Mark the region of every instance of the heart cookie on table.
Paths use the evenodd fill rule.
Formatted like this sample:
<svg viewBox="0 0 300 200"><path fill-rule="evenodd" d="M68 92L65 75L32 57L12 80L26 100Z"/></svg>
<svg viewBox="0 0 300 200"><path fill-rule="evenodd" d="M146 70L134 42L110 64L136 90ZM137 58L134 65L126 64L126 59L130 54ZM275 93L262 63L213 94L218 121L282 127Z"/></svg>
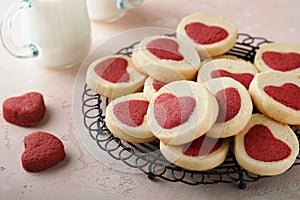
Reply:
<svg viewBox="0 0 300 200"><path fill-rule="evenodd" d="M45 170L54 166L63 160L64 160L65 156L64 146L60 139L52 134L45 132L35 132L30 134L25 137L24 142L25 149L23 153L21 158L23 167L26 171L33 172L39 172Z"/></svg>
<svg viewBox="0 0 300 200"><path fill-rule="evenodd" d="M133 51L132 56L133 63L137 70L151 77L156 80L166 83L178 80L191 80L195 79L201 62L196 50L190 45L173 37L156 35L145 38L137 45L136 45Z"/></svg>
<svg viewBox="0 0 300 200"><path fill-rule="evenodd" d="M200 137L189 143L181 145L167 145L160 141L160 150L164 157L169 161L180 167L190 170L203 171L212 169L218 166L223 163L226 158L229 148L229 141L226 139L215 139L207 137L204 135Z"/></svg>
<svg viewBox="0 0 300 200"><path fill-rule="evenodd" d="M46 109L45 103L42 94L38 92L28 92L28 93L18 96L11 97L5 100L2 107L3 109L3 116L6 121L13 124L20 126L26 127L30 127L35 125L41 121L45 115Z"/></svg>
<svg viewBox="0 0 300 200"><path fill-rule="evenodd" d="M283 43L277 42L273 42L275 43L269 43L261 45L255 56L254 64L260 72L271 70L279 71L291 74L300 77L300 44Z"/></svg>
<svg viewBox="0 0 300 200"><path fill-rule="evenodd" d="M254 105L265 115L273 119L282 123L294 125L300 125L300 79L295 76L283 72L273 71L268 71L257 74L252 81L249 88L249 92L253 100Z"/></svg>
<svg viewBox="0 0 300 200"><path fill-rule="evenodd" d="M246 88L240 83L231 78L225 77L222 78L212 79L205 83L209 90L216 98L218 102L219 108L219 113L216 122L206 135L210 137L217 138L226 138L238 134L247 124L250 119L252 114L253 106L251 98Z"/></svg>
<svg viewBox="0 0 300 200"><path fill-rule="evenodd" d="M149 129L148 122L146 115L148 108L149 102L146 98L143 93L134 93L114 99L107 107L106 112L106 116L105 118L106 124L109 129L113 134L115 136L128 142L140 143L152 141L156 139L156 138Z"/></svg>
<svg viewBox="0 0 300 200"><path fill-rule="evenodd" d="M227 77L232 78L237 81L241 83L246 89L248 89L251 82L255 75L258 73L257 70L253 64L247 61L241 59L237 59L219 58L221 59L216 59L205 62L201 67L198 74L197 78L197 82L204 83L209 80L212 79L223 77Z"/></svg>
<svg viewBox="0 0 300 200"><path fill-rule="evenodd" d="M94 91L99 94L106 97L111 98L115 98L135 92L141 91L145 80L146 76L137 71L134 67L130 57L123 55L113 55L109 56L105 56L98 59L91 63L87 71L86 80L87 86Z"/></svg>
<svg viewBox="0 0 300 200"><path fill-rule="evenodd" d="M275 121L261 114L253 114L248 124L234 139L234 148L235 156L239 164L245 169L250 172L261 175L266 175L268 176L281 174L289 169L294 163L299 152L299 142L293 130L288 126Z"/></svg>
<svg viewBox="0 0 300 200"><path fill-rule="evenodd" d="M183 18L178 25L176 30L177 36L180 39L187 41L195 47L201 57L211 57L221 55L225 53L231 49L235 45L237 38L237 28L235 24L230 21L230 20L220 16L217 16L204 13L195 13L190 15Z"/></svg>
<svg viewBox="0 0 300 200"><path fill-rule="evenodd" d="M164 86L154 95L150 102L147 115L149 122L149 126L154 135L167 145L181 145L190 142L206 133L215 122L218 114L218 104L215 97L212 95L204 85L191 81L182 80L180 81L175 81Z"/></svg>

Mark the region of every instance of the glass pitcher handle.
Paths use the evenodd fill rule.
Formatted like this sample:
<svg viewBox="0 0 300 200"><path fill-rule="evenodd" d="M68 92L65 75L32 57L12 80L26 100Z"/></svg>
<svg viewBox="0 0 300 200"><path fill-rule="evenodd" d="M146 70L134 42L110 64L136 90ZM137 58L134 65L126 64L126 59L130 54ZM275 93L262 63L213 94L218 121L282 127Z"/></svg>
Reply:
<svg viewBox="0 0 300 200"><path fill-rule="evenodd" d="M31 42L25 45L21 45L21 46L15 43L12 34L12 30L14 22L14 20L17 14L24 9L27 9L32 7L31 1L29 0L20 0L11 5L5 14L2 20L0 29L0 35L2 43L5 49L12 55L18 58L30 58L38 56L39 52L37 46Z"/></svg>
<svg viewBox="0 0 300 200"><path fill-rule="evenodd" d="M144 0L117 0L117 7L121 9L132 9L137 7L142 4Z"/></svg>

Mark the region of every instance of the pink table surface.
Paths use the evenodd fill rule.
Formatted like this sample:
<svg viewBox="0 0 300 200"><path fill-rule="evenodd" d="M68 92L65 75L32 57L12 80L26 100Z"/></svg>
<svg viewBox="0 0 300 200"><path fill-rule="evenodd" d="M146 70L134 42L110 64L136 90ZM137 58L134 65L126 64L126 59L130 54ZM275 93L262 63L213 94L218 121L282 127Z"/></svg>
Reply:
<svg viewBox="0 0 300 200"><path fill-rule="evenodd" d="M39 67L31 60L22 60L11 57L0 44L0 83L1 87L0 100L1 104L8 97L21 94L28 91L39 91L44 94L47 107L47 113L44 119L38 126L31 128L23 128L7 123L0 117L0 200L17 199L142 199L255 199L300 199L300 167L296 167L284 174L272 178L262 179L255 183L248 183L246 190L238 190L235 184L218 184L212 185L190 186L180 183L172 183L161 180L152 182L144 174L138 173L133 174L111 168L96 160L84 147L78 136L73 118L72 103L73 86L78 68L55 71ZM239 27L239 32L248 33L254 36L261 36L276 41L300 43L300 21L299 14L300 0L267 0L261 1L255 0L251 1L241 0L187 0L183 1L163 0L145 0L142 6L130 12L122 19L112 24L92 23L92 30L93 42L91 51L113 35L129 29L148 26L169 28L174 29L182 17L195 12L201 11L224 16L232 20ZM64 143L67 156L63 162L51 169L38 173L29 173L22 169L20 158L23 151L23 139L27 134L40 130L51 132L58 136ZM0 17L7 10L11 0L0 0Z"/></svg>

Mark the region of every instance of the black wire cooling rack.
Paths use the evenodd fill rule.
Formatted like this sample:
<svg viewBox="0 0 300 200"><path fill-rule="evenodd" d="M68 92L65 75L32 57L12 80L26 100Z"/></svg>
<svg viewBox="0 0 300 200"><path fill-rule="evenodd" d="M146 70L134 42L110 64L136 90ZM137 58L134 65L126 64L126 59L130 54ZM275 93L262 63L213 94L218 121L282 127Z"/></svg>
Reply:
<svg viewBox="0 0 300 200"><path fill-rule="evenodd" d="M105 121L105 110L110 100L93 92L85 85L83 89L82 98L82 109L84 124L88 131L89 136L95 141L95 145L100 149L108 153L112 158L124 163L132 168L138 169L144 173L152 180L161 179L172 182L180 182L191 185L211 184L222 183L236 183L240 189L246 188L246 183L253 182L266 177L250 173L242 168L236 161L233 151L233 145L231 143L229 152L226 159L223 164L211 170L205 171L190 171L174 165L164 158L159 149L159 141L157 140L153 142L137 144L123 141L113 135L106 126ZM236 45L226 54L236 56L245 60L253 62L254 58L256 52L262 44L271 42L264 38L258 37L253 37L247 34L239 33ZM130 56L134 47L139 42L137 42L129 46L121 49L115 54L122 54ZM293 166L300 165L300 152L299 154ZM300 141L300 132L293 127L292 128Z"/></svg>

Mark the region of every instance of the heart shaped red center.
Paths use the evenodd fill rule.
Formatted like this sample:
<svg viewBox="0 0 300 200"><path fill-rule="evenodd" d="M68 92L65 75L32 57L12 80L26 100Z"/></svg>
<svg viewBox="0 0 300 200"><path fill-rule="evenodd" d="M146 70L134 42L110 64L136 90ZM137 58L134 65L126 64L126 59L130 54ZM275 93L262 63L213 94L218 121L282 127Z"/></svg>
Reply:
<svg viewBox="0 0 300 200"><path fill-rule="evenodd" d="M200 156L205 156L214 152L219 149L222 145L222 140L218 139L211 138L204 136L200 136L202 137L198 138L192 142L185 145L184 146L182 150L182 153L187 156L191 156L195 157Z"/></svg>
<svg viewBox="0 0 300 200"><path fill-rule="evenodd" d="M252 127L247 133L244 138L244 144L246 152L253 159L265 162L274 162L282 160L288 157L291 153L291 149L287 144L280 140L274 137L272 133L269 128L263 125L259 124Z"/></svg>
<svg viewBox="0 0 300 200"><path fill-rule="evenodd" d="M292 83L286 83L281 86L277 87L278 86L266 86L264 87L264 91L271 97L278 102L284 105L297 111L300 111L300 88L296 85Z"/></svg>
<svg viewBox="0 0 300 200"><path fill-rule="evenodd" d="M25 137L24 142L25 150L22 155L22 164L25 170L32 172L38 172L49 168L55 165L61 161L65 158L65 153L63 144L58 138L51 134L44 132L35 132Z"/></svg>
<svg viewBox="0 0 300 200"><path fill-rule="evenodd" d="M116 83L125 82L129 81L129 75L126 69L127 69L128 63L126 59L120 58L109 58L97 64L94 69L94 72L99 76L105 80L112 83Z"/></svg>
<svg viewBox="0 0 300 200"><path fill-rule="evenodd" d="M166 84L159 81L155 80L154 79L152 85L155 90L156 91L157 91Z"/></svg>
<svg viewBox="0 0 300 200"><path fill-rule="evenodd" d="M155 101L154 104L154 112L155 118L160 126L166 129L170 129L178 126L186 122L187 121L194 110L196 105L196 101L193 97L189 96L184 96L178 97L170 93L164 93L160 95L159 95Z"/></svg>
<svg viewBox="0 0 300 200"><path fill-rule="evenodd" d="M224 29L220 27L216 26L209 26L199 22L192 22L194 23L187 24L185 27L186 34L193 40L197 43L200 44L204 45L211 44L222 41L223 40L228 36L228 32Z"/></svg>
<svg viewBox="0 0 300 200"><path fill-rule="evenodd" d="M254 77L254 75L250 73L231 73L225 70L215 70L211 72L211 77L213 78L228 77L232 78L237 81L244 85L244 86L248 89L251 82Z"/></svg>
<svg viewBox="0 0 300 200"><path fill-rule="evenodd" d="M296 69L300 67L300 54L298 53L294 53L292 52L286 53L271 51L270 51L263 52L262 57L262 58L266 65L275 70L284 72Z"/></svg>
<svg viewBox="0 0 300 200"><path fill-rule="evenodd" d="M237 115L240 110L241 106L241 98L239 93L237 89L232 87L230 88L223 89L218 92L217 92L215 96L218 102L219 108L219 113L217 118L217 122L219 123L222 122L226 122L232 119Z"/></svg>
<svg viewBox="0 0 300 200"><path fill-rule="evenodd" d="M114 115L123 123L129 126L134 127L140 126L144 121L144 117L147 112L148 107L149 103L148 101L140 100L131 100L127 101L121 102L115 105L114 104L113 111Z"/></svg>
<svg viewBox="0 0 300 200"><path fill-rule="evenodd" d="M171 39L163 38L159 38L161 39L155 39L148 43L146 47L148 51L149 51L154 55L160 59L172 60L176 61L180 61L184 59L183 55L179 52L179 46L177 42Z"/></svg>

